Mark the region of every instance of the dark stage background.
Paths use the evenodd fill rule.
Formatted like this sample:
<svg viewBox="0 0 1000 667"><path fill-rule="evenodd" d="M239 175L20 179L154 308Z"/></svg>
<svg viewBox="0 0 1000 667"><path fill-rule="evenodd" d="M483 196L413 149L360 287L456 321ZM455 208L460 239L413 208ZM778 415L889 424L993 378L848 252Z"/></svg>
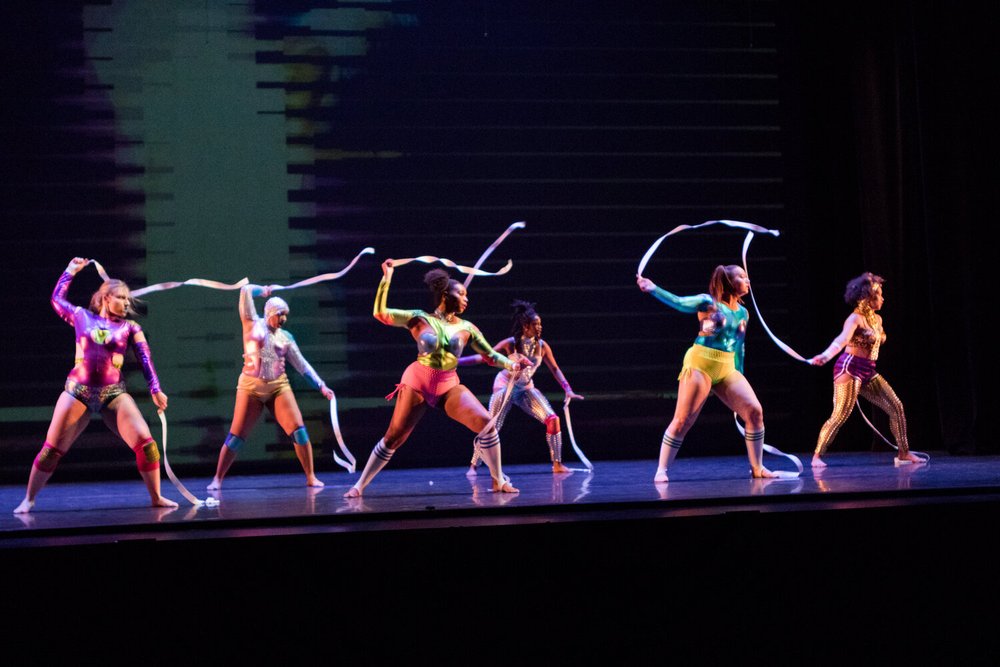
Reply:
<svg viewBox="0 0 1000 667"><path fill-rule="evenodd" d="M992 224L995 136L989 96L995 50L986 34L998 11L989 3L603 2L131 2L16 2L3 5L3 197L6 359L0 385L0 475L7 482L24 480L72 360L72 335L47 304L52 285L73 255L93 257L134 286L191 277L285 283L340 268L366 244L377 249L342 280L290 293L290 328L319 372L338 393L345 438L361 461L385 429L392 409L382 399L416 353L407 332L379 325L369 314L382 258L434 254L468 264L514 220L528 223L496 252L486 269L514 259L509 275L474 281L468 315L494 343L508 334L511 299L535 300L561 367L585 401L574 403L574 427L590 459L653 458L670 415L680 361L696 330L694 318L671 311L635 289L635 266L652 240L676 225L721 218L751 221L783 232L756 240L750 261L755 293L773 331L808 357L827 347L849 310L841 299L844 282L866 269L885 275L888 343L878 364L907 405L912 447L962 454L996 452L982 422L986 370L976 353L984 325L979 286L987 283L987 232ZM228 427L241 356L235 293L186 288L147 297L144 325L171 405L171 459L179 473L209 475ZM769 442L789 451L808 453L830 406L830 373L793 362L775 347L754 318L747 342L747 374L764 404ZM677 293L701 293L715 264L739 262L740 233L708 230L667 242L647 270L648 277ZM393 466L462 465L469 458L471 436L439 414L428 414ZM95 423L77 443L59 478L135 475L104 426ZM269 418L252 434L235 472L298 470L287 440ZM713 400L680 455L739 454L743 448L728 413ZM323 400L295 375L292 379L324 470L332 471L332 439ZM504 427L505 462L544 461L543 433L521 414ZM397 270L390 306L426 307L420 264ZM857 417L835 443L842 450L877 447ZM464 381L485 400L494 372L479 367L462 372ZM81 305L99 282L90 268L76 279L70 297ZM132 363L128 381L152 425L157 419ZM544 369L537 383L556 402L562 395Z"/></svg>

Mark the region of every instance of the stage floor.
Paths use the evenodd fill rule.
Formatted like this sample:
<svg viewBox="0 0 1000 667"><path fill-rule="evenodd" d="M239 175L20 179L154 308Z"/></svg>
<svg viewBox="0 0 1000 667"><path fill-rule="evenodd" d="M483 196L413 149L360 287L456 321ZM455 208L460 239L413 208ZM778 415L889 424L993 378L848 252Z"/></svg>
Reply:
<svg viewBox="0 0 1000 667"><path fill-rule="evenodd" d="M652 483L655 461L597 461L593 472L580 471L554 476L545 464L510 466L507 470L520 494L492 494L488 472L482 467L475 478L466 477L464 468L385 469L359 499L342 498L357 474L334 472L319 475L326 487L303 487L301 474L229 476L222 491L211 494L221 502L215 507L194 507L165 479L164 494L182 504L177 510L150 508L141 480L52 483L43 490L31 515L16 515L11 512L24 495L23 486L0 486L0 548L103 543L134 539L167 540L500 525L701 515L746 511L766 512L850 508L997 499L1000 495L1000 457L955 457L933 452L930 464L894 468L891 453L830 454L827 468L818 472L808 468L796 479L750 480L746 458L740 456L679 459L667 484ZM199 499L208 497L205 487L210 478L189 477L181 480ZM791 468L768 458L772 468Z"/></svg>

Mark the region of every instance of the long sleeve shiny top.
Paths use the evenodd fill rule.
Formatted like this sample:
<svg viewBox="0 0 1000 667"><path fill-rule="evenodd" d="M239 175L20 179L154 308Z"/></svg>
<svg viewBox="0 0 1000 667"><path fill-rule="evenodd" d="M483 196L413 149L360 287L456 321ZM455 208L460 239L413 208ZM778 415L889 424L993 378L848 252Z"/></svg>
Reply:
<svg viewBox="0 0 1000 667"><path fill-rule="evenodd" d="M265 319L260 318L256 311L253 299L258 286L248 285L241 288L239 304L239 313L244 325L243 330L244 359L243 374L271 382L286 372L285 364L286 360L300 373L304 376L311 386L318 389L324 386L324 382L313 368L304 358L292 334L283 328L271 329Z"/></svg>
<svg viewBox="0 0 1000 667"><path fill-rule="evenodd" d="M661 302L683 313L706 313L706 316L699 319L700 331L694 343L722 351L733 352L735 356L734 360L736 369L742 373L744 358L744 340L749 317L748 309L738 304L734 310L724 303L716 301L708 294L680 297L658 287L650 293Z"/></svg>
<svg viewBox="0 0 1000 667"><path fill-rule="evenodd" d="M404 310L387 308L386 302L391 281L384 276L378 287L373 309L373 316L383 324L410 329L418 345L417 363L436 370L451 370L457 367L459 358L467 343L493 365L498 365L510 370L514 365L512 361L492 348L475 325L465 320L456 317L449 323L423 310Z"/></svg>
<svg viewBox="0 0 1000 667"><path fill-rule="evenodd" d="M137 341L135 337L143 332L138 322L124 318L105 318L95 314L88 309L71 304L66 296L74 275L65 271L57 282L51 297L51 304L56 314L75 329L76 348L75 365L67 378L83 385L97 387L116 384L123 381L122 368L127 350L131 343L151 394L158 394L161 390L148 345L145 341Z"/></svg>

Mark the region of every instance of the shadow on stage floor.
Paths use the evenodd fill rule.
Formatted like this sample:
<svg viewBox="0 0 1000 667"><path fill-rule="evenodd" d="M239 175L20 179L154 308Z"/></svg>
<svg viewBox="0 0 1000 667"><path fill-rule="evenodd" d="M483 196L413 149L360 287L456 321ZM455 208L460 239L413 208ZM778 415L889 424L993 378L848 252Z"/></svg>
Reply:
<svg viewBox="0 0 1000 667"><path fill-rule="evenodd" d="M486 472L469 479L460 468L392 470L382 472L359 500L341 497L356 476L341 472L325 475L325 489L306 489L299 475L232 476L219 496L218 508L147 509L141 482L52 484L43 491L31 516L11 515L24 489L0 486L0 561L19 596L39 615L61 611L119 619L135 610L162 610L190 627L205 625L243 638L228 649L263 660L299 635L325 643L332 656L416 656L465 664L461 650L474 652L467 662L564 660L603 657L644 661L683 643L697 643L704 663L745 641L771 645L826 643L823 655L801 654L802 660L833 665L847 652L870 656L902 654L892 636L900 631L921 643L920 654L936 664L950 664L958 648L975 647L981 657L995 657L996 633L986 630L999 617L995 528L1000 507L1000 457L934 457L929 465L896 469L889 454L840 454L820 475L808 469L799 479L751 480L743 457L680 459L666 485L652 484L653 461L596 462L595 471L553 476L545 466L512 466L509 472L521 494L491 494ZM208 479L182 480L201 498ZM176 640L196 642L200 630Z"/></svg>

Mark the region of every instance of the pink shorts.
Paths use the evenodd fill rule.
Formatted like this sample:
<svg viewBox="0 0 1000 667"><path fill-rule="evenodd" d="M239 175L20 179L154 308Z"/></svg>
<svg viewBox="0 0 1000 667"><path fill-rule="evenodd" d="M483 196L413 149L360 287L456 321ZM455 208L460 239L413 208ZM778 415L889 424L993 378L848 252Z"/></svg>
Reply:
<svg viewBox="0 0 1000 667"><path fill-rule="evenodd" d="M409 365L402 375L400 382L392 393L385 397L390 401L398 392L403 385L409 387L420 394L431 407L435 407L440 397L461 383L456 370L436 370L423 365L415 361Z"/></svg>

